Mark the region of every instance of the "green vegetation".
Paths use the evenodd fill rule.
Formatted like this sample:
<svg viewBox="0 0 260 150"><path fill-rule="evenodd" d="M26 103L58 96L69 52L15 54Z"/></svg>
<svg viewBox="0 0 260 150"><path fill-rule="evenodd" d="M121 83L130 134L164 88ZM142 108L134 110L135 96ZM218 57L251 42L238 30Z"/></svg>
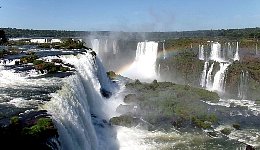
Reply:
<svg viewBox="0 0 260 150"><path fill-rule="evenodd" d="M107 72L107 76L112 80L114 80L117 76L118 75L114 72L112 71L108 71L110 72Z"/></svg>
<svg viewBox="0 0 260 150"><path fill-rule="evenodd" d="M75 49L88 48L84 46L84 43L78 40L74 40L70 38L67 39L66 38L63 42L62 40L61 48L68 49Z"/></svg>
<svg viewBox="0 0 260 150"><path fill-rule="evenodd" d="M10 118L10 122L12 125L16 125L19 124L19 117L18 116L14 116Z"/></svg>
<svg viewBox="0 0 260 150"><path fill-rule="evenodd" d="M68 67L64 67L61 65L55 65L54 63L50 62L46 62L39 60L38 60L34 61L34 63L35 69L41 71L43 73L45 69L48 73L55 73L59 71L64 72L69 71L69 68Z"/></svg>
<svg viewBox="0 0 260 150"><path fill-rule="evenodd" d="M29 116L25 117L21 117L21 120L18 116L14 116L10 118L10 125L4 126L0 126L0 136L1 146L7 147L10 149L38 149L51 150L55 143L49 140L53 138L57 138L58 134L57 130L54 126L51 119L46 117L38 118L35 117L37 116ZM54 144L50 146L46 143L53 144ZM13 144L9 144L12 143L13 141Z"/></svg>
<svg viewBox="0 0 260 150"><path fill-rule="evenodd" d="M225 128L220 131L220 132L226 135L229 135L231 133L232 129L229 128Z"/></svg>
<svg viewBox="0 0 260 150"><path fill-rule="evenodd" d="M160 64L160 74L163 79L173 81L179 84L187 84L195 86L199 85L201 73L203 69L204 62L198 59L197 55L193 52L188 50L184 51L176 51L174 56L166 60L158 60L157 64Z"/></svg>
<svg viewBox="0 0 260 150"><path fill-rule="evenodd" d="M230 97L235 98L237 97L238 89L240 82L240 77L242 72L246 73L244 74L248 73L247 84L248 89L247 90L247 98L250 99L257 100L259 99L260 85L260 61L259 59L254 57L246 56L247 57L243 57L241 61L236 61L231 65L228 68L226 82L226 90Z"/></svg>
<svg viewBox="0 0 260 150"><path fill-rule="evenodd" d="M212 114L210 115L206 115L198 117L192 117L192 121L194 124L196 126L200 128L207 129L207 128L211 128L211 126L212 124L217 122L217 118L216 115Z"/></svg>
<svg viewBox="0 0 260 150"><path fill-rule="evenodd" d="M55 59L51 61L53 62L46 62L42 60L38 60L38 56L33 52L29 52L27 56L24 56L20 58L20 62L23 64L29 63L33 63L34 66L37 71L38 69L41 73L45 73L44 72L45 69L48 73L56 73L60 71L63 72L65 72L71 70L67 67L65 67L61 65L57 65L54 63L61 63L63 62L59 59Z"/></svg>
<svg viewBox="0 0 260 150"><path fill-rule="evenodd" d="M39 44L37 45L41 48L49 48L64 49L88 49L86 48L88 47L84 46L84 42L82 42L79 40L74 39L70 38L66 38L62 40L62 43L45 43Z"/></svg>
<svg viewBox="0 0 260 150"><path fill-rule="evenodd" d="M217 117L209 112L208 111L208 106L204 104L201 100L209 101L214 102L218 102L219 98L216 93L207 91L202 89L194 88L187 85L180 85L169 82L158 82L155 80L151 83L142 83L138 80L126 84L126 88L132 93L127 95L126 94L124 101L130 106L137 106L136 110L130 109L126 114L133 116L138 116L142 118L154 126L159 128L168 129L174 127L172 126L181 127L186 124L190 124L191 120L197 126L201 128L208 128L213 124L217 122Z"/></svg>
<svg viewBox="0 0 260 150"><path fill-rule="evenodd" d="M234 124L231 126L237 130L240 130L240 125L238 124Z"/></svg>
<svg viewBox="0 0 260 150"><path fill-rule="evenodd" d="M124 102L129 104L130 103L138 101L137 96L136 94L129 94L124 97Z"/></svg>
<svg viewBox="0 0 260 150"><path fill-rule="evenodd" d="M34 54L29 54L31 55L24 56L20 58L20 62L24 64L31 63L33 63L36 59L40 58L38 56Z"/></svg>
<svg viewBox="0 0 260 150"><path fill-rule="evenodd" d="M207 37L208 38L227 38L231 39L252 38L260 38L260 28L256 27L256 28L233 29L229 29L209 30L187 31L179 32L144 32L140 33L134 32L119 32L124 37L129 37L132 39L143 39L141 38L146 36L147 40L152 40L171 39L188 37L197 38ZM92 32L88 31L75 31L53 30L34 30L26 29L6 28L2 28L6 33L8 37L72 37L87 36L92 34L93 33L100 36L108 36L113 33L117 33L118 35L118 32L114 32L104 31L96 31Z"/></svg>
<svg viewBox="0 0 260 150"><path fill-rule="evenodd" d="M8 42L8 39L7 38L4 30L0 30L0 45L4 44Z"/></svg>
<svg viewBox="0 0 260 150"><path fill-rule="evenodd" d="M120 115L122 116L116 117L111 118L109 122L114 125L118 125L122 126L131 127L136 126L138 123L138 119L132 117L127 115Z"/></svg>
<svg viewBox="0 0 260 150"><path fill-rule="evenodd" d="M7 47L7 49L0 50L0 58L4 58L6 56L11 55L15 55L20 53L20 49L19 51L17 48L11 47Z"/></svg>
<svg viewBox="0 0 260 150"><path fill-rule="evenodd" d="M203 44L206 45L207 43L207 39L205 38L179 38L177 39L169 39L165 41L165 49L168 50L184 50L191 49L193 47L198 47L199 44Z"/></svg>
<svg viewBox="0 0 260 150"><path fill-rule="evenodd" d="M41 118L37 120L36 124L30 127L27 127L23 128L23 134L34 136L41 136L39 135L45 134L45 132L49 130L54 128L52 121L50 118Z"/></svg>

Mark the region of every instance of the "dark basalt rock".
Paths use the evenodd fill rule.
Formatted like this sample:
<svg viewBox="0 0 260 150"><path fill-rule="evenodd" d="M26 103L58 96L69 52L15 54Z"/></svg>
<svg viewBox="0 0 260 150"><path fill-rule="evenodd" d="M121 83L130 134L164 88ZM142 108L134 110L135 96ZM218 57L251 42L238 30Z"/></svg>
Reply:
<svg viewBox="0 0 260 150"><path fill-rule="evenodd" d="M135 118L128 115L122 115L118 117L114 117L109 120L109 121L112 125L116 125L129 127L133 127L138 125L139 122L140 124L140 120L139 118Z"/></svg>
<svg viewBox="0 0 260 150"><path fill-rule="evenodd" d="M14 116L8 119L10 123L8 124L10 125L2 126L0 128L0 136L1 146L10 149L26 149L31 150L35 149L42 150L53 150L58 149L59 145L58 138L58 133L51 119L49 113L48 115L46 111L43 110L39 111L31 111L27 113L20 114L19 116Z"/></svg>
<svg viewBox="0 0 260 150"><path fill-rule="evenodd" d="M246 150L255 150L255 148L250 145L247 145L246 148Z"/></svg>
<svg viewBox="0 0 260 150"><path fill-rule="evenodd" d="M101 87L100 91L103 97L108 98L110 98L112 96L112 92L106 90L102 88Z"/></svg>
<svg viewBox="0 0 260 150"><path fill-rule="evenodd" d="M90 53L93 57L97 57L95 56L97 55L95 51L91 51Z"/></svg>

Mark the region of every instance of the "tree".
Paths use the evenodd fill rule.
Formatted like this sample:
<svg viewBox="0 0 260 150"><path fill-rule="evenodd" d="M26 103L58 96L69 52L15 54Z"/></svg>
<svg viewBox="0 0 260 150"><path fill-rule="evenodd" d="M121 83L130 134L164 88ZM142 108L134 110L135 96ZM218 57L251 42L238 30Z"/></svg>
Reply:
<svg viewBox="0 0 260 150"><path fill-rule="evenodd" d="M0 45L6 43L8 41L6 36L4 30L0 30Z"/></svg>

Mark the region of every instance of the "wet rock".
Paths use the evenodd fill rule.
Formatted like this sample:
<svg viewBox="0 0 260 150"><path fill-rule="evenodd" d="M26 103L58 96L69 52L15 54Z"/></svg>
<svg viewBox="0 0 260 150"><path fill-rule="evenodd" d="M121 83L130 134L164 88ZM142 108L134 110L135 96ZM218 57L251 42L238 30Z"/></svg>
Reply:
<svg viewBox="0 0 260 150"><path fill-rule="evenodd" d="M96 57L96 52L95 51L91 51L90 54L94 57Z"/></svg>
<svg viewBox="0 0 260 150"><path fill-rule="evenodd" d="M255 150L255 148L250 145L247 145L246 148L246 150Z"/></svg>
<svg viewBox="0 0 260 150"><path fill-rule="evenodd" d="M14 116L10 118L9 119L10 124L8 126L4 126L0 127L0 136L1 146L4 147L8 147L8 149L30 149L49 150L58 149L59 145L58 138L58 133L51 119L48 114L44 111L31 111L22 114L18 116ZM14 144L9 145L11 144L10 143L16 143Z"/></svg>
<svg viewBox="0 0 260 150"><path fill-rule="evenodd" d="M211 132L206 132L212 137L217 137L217 133L214 131L209 131Z"/></svg>
<svg viewBox="0 0 260 150"><path fill-rule="evenodd" d="M238 124L234 124L231 126L237 130L240 130L240 125Z"/></svg>
<svg viewBox="0 0 260 150"><path fill-rule="evenodd" d="M135 118L128 115L122 115L118 117L114 117L109 120L109 121L112 125L116 125L128 127L132 127L137 126L140 121L140 120L139 118Z"/></svg>
<svg viewBox="0 0 260 150"><path fill-rule="evenodd" d="M55 63L62 63L62 60L60 59L52 59L51 61Z"/></svg>
<svg viewBox="0 0 260 150"><path fill-rule="evenodd" d="M112 96L112 92L106 90L102 88L101 87L100 91L103 97L108 98L110 98Z"/></svg>
<svg viewBox="0 0 260 150"><path fill-rule="evenodd" d="M124 97L124 102L126 103L130 103L135 102L139 99L137 99L137 95L135 94L129 94Z"/></svg>

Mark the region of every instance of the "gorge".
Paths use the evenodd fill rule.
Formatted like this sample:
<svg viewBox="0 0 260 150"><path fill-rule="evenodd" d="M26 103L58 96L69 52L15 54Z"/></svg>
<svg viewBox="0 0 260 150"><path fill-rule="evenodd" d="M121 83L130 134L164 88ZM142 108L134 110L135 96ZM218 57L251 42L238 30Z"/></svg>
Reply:
<svg viewBox="0 0 260 150"><path fill-rule="evenodd" d="M0 66L1 96L1 118L2 128L8 124L12 116L18 116L18 121L27 118L22 115L35 111L47 111L47 118L51 118L57 131L48 141L50 149L83 149L109 149L203 149L242 149L249 145L259 149L259 124L259 114L260 110L259 101L259 61L258 55L250 55L246 53L247 49L239 48L239 41L204 41L200 43L193 43L192 49L186 43L187 48L169 48L169 41L163 39L156 41L139 40L132 41L106 37L86 38L86 45L90 49L47 49L31 47L27 48L20 47L19 52L13 55L5 55L1 60ZM113 75L107 75L108 70L116 71ZM10 49L7 45L4 49Z"/></svg>

